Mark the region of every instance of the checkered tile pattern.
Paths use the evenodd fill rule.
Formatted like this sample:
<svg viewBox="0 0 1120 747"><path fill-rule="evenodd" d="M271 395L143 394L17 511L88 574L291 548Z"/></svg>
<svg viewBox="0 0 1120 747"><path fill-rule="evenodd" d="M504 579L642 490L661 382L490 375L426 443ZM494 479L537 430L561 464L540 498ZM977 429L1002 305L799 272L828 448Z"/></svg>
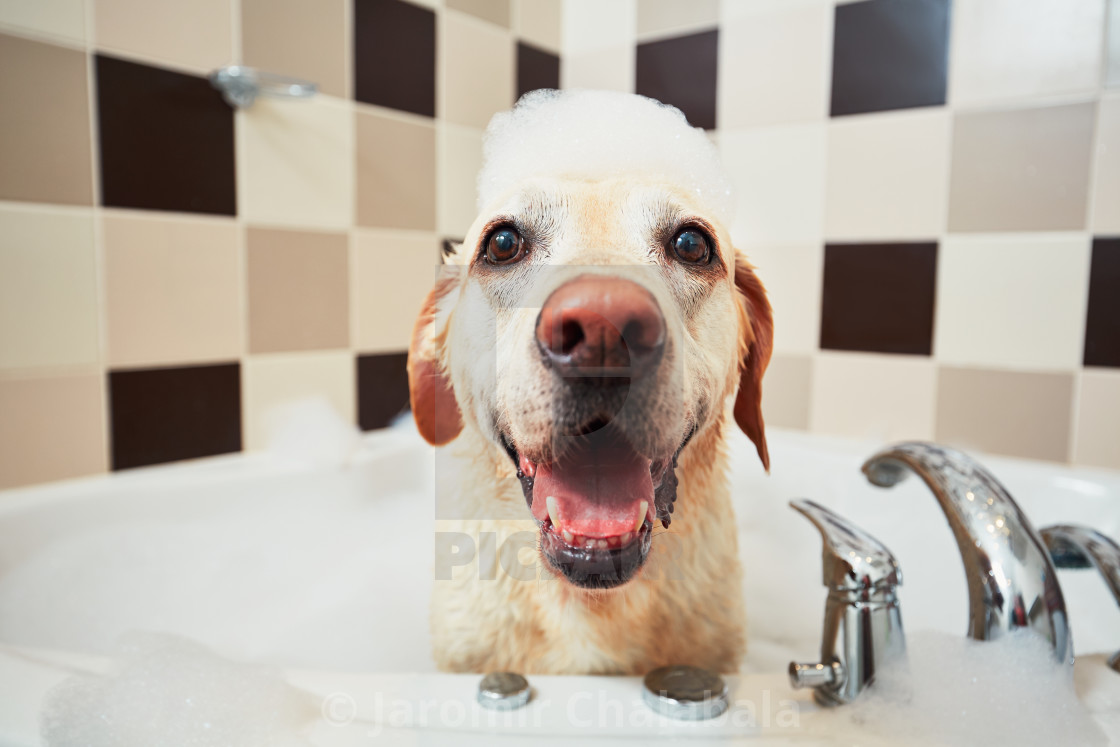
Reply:
<svg viewBox="0 0 1120 747"><path fill-rule="evenodd" d="M999 453L1120 468L1120 0L216 0L52 0L0 3L0 488L258 447L267 441L269 408L299 396L319 395L363 429L382 427L407 405L404 356L412 319L434 275L442 241L462 235L471 221L483 127L527 89L562 86L636 91L678 105L696 125L710 129L737 184L740 204L733 234L768 283L777 315L776 354L765 387L769 423L838 435L937 439ZM248 111L232 111L204 79L207 72L233 61L317 81L323 94L310 101L261 100Z"/></svg>

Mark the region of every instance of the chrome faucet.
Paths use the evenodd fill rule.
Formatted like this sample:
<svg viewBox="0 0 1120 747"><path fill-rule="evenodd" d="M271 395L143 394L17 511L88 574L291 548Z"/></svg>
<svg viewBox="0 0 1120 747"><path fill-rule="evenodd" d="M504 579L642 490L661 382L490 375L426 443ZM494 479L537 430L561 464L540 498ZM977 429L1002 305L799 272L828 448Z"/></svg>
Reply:
<svg viewBox="0 0 1120 747"><path fill-rule="evenodd" d="M906 477L909 469L919 475L932 490L948 520L962 556L967 580L970 604L968 636L978 640L992 640L1018 628L1029 628L1049 642L1056 660L1070 667L1073 663L1073 647L1064 600L1046 544L1005 488L983 467L967 455L950 448L924 442L908 442L891 446L872 456L862 467L869 482L881 487L892 487Z"/></svg>
<svg viewBox="0 0 1120 747"><path fill-rule="evenodd" d="M1041 535L1047 546L1054 564L1060 569L1080 569L1094 567L1100 572L1118 604L1120 604L1120 545L1107 536L1097 531L1086 527L1071 525L1055 525L1041 529ZM1109 667L1120 673L1120 650L1108 660Z"/></svg>
<svg viewBox="0 0 1120 747"><path fill-rule="evenodd" d="M821 532L823 543L823 583L829 590L825 610L820 662L808 664L792 662L788 669L793 688L814 688L814 698L821 706L834 706L849 703L874 681L875 675L887 658L905 655L905 643L896 591L901 582L901 569L890 551L879 541L842 517L810 500L791 501L791 507L804 515Z"/></svg>

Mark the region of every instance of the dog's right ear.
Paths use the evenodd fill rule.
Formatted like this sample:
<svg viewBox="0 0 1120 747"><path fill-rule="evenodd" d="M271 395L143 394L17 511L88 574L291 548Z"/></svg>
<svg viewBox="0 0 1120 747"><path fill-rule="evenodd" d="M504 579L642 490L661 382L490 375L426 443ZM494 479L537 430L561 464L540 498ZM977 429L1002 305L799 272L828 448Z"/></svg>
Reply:
<svg viewBox="0 0 1120 747"><path fill-rule="evenodd" d="M412 334L407 364L409 380L411 409L419 432L430 443L437 446L450 442L461 432L463 425L461 412L449 377L445 369L443 353L447 334L446 325L437 330L441 302L457 286L457 278L452 275L444 275L439 278L423 304Z"/></svg>

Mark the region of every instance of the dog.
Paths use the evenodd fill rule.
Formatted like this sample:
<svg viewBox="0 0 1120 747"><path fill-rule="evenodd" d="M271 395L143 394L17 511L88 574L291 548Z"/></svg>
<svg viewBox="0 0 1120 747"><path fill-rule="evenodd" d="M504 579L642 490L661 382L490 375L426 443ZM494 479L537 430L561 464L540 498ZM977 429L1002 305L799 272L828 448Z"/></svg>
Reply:
<svg viewBox="0 0 1120 747"><path fill-rule="evenodd" d="M480 178L480 215L450 257L417 318L408 358L411 407L419 433L437 447L437 530L458 543L438 561L431 608L433 655L441 670L457 672L510 671L555 674L641 674L663 665L685 663L720 672L735 672L746 648L736 525L729 493L725 437L733 419L754 443L763 466L770 469L761 406L761 384L772 350L773 320L764 287L728 234L727 191L705 164L718 159L710 142L673 108L631 94L538 92L525 96L510 115L498 115L488 131L487 163Z"/></svg>

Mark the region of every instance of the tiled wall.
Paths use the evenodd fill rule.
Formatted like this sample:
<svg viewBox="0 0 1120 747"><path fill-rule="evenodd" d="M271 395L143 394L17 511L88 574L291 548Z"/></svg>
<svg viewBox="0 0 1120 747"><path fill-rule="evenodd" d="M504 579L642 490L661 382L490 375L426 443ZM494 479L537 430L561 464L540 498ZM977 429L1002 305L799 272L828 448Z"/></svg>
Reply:
<svg viewBox="0 0 1120 747"><path fill-rule="evenodd" d="M262 446L271 405L316 392L365 429L387 423L406 401L403 356L414 312L433 278L442 239L461 236L472 220L482 127L522 91L559 85L637 91L677 105L717 140L740 194L735 239L759 266L777 311L776 355L766 382L766 418L773 425L876 438L932 438L1000 453L1120 468L1120 0L230 0L0 0L0 487ZM324 94L309 102L260 101L249 111L233 112L204 81L208 71L234 61L318 81Z"/></svg>
<svg viewBox="0 0 1120 747"><path fill-rule="evenodd" d="M474 218L474 180L481 161L481 132L494 111L508 109L523 89L559 86L561 0L191 0L0 0L0 488L264 446L270 406L301 396L321 394L346 418L368 429L387 424L408 403L404 358L414 316L435 275L442 239L461 236ZM234 61L316 81L324 94L308 101L259 100L250 110L233 111L205 79L208 72Z"/></svg>

